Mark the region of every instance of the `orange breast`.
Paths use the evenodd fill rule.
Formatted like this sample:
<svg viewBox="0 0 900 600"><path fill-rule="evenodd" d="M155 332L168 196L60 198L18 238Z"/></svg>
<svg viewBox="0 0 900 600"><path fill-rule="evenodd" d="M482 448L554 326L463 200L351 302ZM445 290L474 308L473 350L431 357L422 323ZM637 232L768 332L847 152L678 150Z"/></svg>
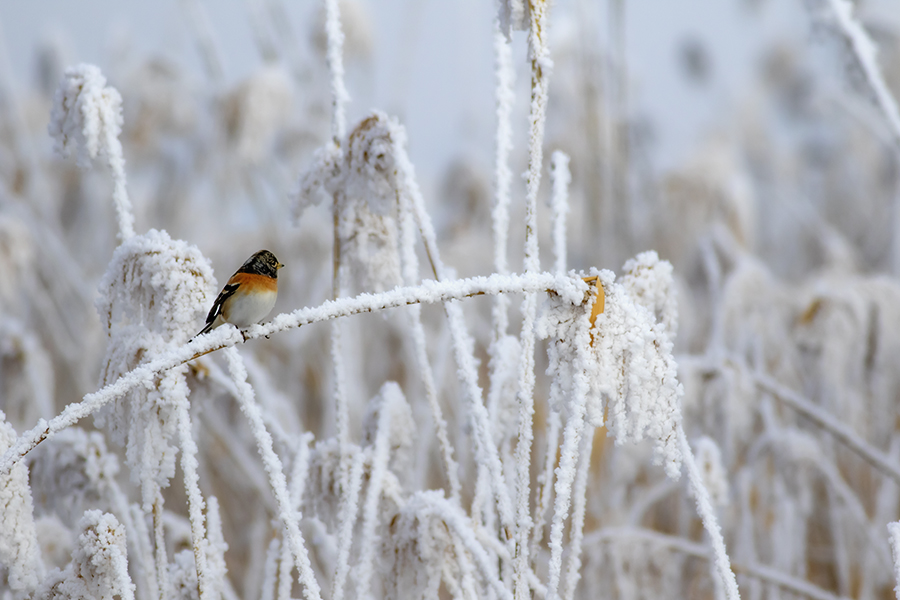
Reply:
<svg viewBox="0 0 900 600"><path fill-rule="evenodd" d="M229 280L229 284L238 284L242 287L239 288L240 292L248 293L254 291L277 292L277 279L258 274L246 273L237 273Z"/></svg>

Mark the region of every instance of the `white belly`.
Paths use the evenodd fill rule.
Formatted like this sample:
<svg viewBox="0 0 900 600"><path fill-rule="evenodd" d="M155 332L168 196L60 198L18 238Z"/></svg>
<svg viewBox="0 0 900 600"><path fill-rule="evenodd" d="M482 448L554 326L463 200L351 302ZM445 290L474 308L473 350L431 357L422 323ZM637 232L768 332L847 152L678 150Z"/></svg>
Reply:
<svg viewBox="0 0 900 600"><path fill-rule="evenodd" d="M267 316L275 304L277 292L270 291L232 299L227 305L227 311L223 309L222 316L226 321L242 329L258 322Z"/></svg>

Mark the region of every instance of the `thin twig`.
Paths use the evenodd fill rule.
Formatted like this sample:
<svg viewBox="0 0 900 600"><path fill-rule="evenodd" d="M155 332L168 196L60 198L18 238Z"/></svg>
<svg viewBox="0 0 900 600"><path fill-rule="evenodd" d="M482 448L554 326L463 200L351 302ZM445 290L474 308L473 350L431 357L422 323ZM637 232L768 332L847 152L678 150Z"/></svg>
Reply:
<svg viewBox="0 0 900 600"><path fill-rule="evenodd" d="M591 546L601 543L612 543L628 540L638 540L704 560L713 560L709 549L706 545L683 538L669 535L651 530L638 528L606 528L589 534L585 539L585 546ZM850 600L846 597L836 595L809 582L769 566L756 563L732 563L732 570L777 586L785 591L817 600Z"/></svg>
<svg viewBox="0 0 900 600"><path fill-rule="evenodd" d="M752 376L757 386L770 393L778 399L826 431L832 434L836 439L891 479L900 485L900 468L884 453L871 445L854 432L851 428L798 393L783 385L770 376L755 372Z"/></svg>

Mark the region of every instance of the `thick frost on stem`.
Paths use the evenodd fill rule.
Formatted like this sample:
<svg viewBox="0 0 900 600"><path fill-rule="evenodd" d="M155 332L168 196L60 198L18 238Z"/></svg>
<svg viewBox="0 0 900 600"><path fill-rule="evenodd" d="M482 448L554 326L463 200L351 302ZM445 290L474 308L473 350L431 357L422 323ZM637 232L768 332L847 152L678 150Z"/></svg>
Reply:
<svg viewBox="0 0 900 600"><path fill-rule="evenodd" d="M543 142L550 66L549 52L546 42L546 31L548 3L544 0L529 0L530 14L529 52L532 66L530 119L529 126L529 166L526 179L524 272L540 271L538 237L537 202L543 163ZM518 600L531 595L526 576L528 565L528 538L532 523L530 507L530 457L533 438L535 321L537 308L537 296L527 293L523 305L524 320L521 336L521 364L518 395L519 408L518 421L519 425L516 450L517 494L515 580L515 595Z"/></svg>
<svg viewBox="0 0 900 600"><path fill-rule="evenodd" d="M332 139L334 144L338 145L345 134L346 128L345 105L350 99L344 83L343 49L344 35L341 26L339 5L338 0L325 0L327 48L327 61L331 76L332 114Z"/></svg>
<svg viewBox="0 0 900 600"><path fill-rule="evenodd" d="M516 474L516 555L514 564L516 597L521 599L531 595L527 579L529 563L529 549L528 540L533 523L530 504L531 486L531 454L533 439L534 396L535 374L535 322L537 310L537 293L528 293L523 303L523 312L524 316L521 335L521 346L520 367L518 381L518 430L515 454Z"/></svg>
<svg viewBox="0 0 900 600"><path fill-rule="evenodd" d="M529 163L526 175L525 236L525 257L524 268L526 272L540 270L537 223L537 201L543 164L543 145L549 82L549 75L552 65L547 44L547 13L549 6L548 0L529 0L530 15L529 52L531 63L531 100L529 120Z"/></svg>
<svg viewBox="0 0 900 600"><path fill-rule="evenodd" d="M497 20L494 26L494 46L496 66L496 83L495 94L497 127L495 137L495 146L494 203L492 211L492 225L494 248L494 271L502 275L508 273L507 248L509 229L510 194L512 174L509 164L510 154L513 148L511 118L515 95L514 91L515 71L512 61L512 53L510 41ZM494 301L493 311L494 329L494 341L499 340L506 332L508 325L508 308L509 300L504 296L498 296Z"/></svg>
<svg viewBox="0 0 900 600"><path fill-rule="evenodd" d="M308 600L321 599L320 589L313 572L300 528L297 514L291 503L286 481L280 460L274 450L271 436L265 427L261 411L254 398L254 393L247 380L247 372L235 348L229 348L224 351L232 378L238 391L238 400L241 410L247 418L257 444L278 508L278 515L284 529L286 541L290 546L299 571L299 580L303 588L304 597Z"/></svg>
<svg viewBox="0 0 900 600"><path fill-rule="evenodd" d="M524 30L528 29L529 3L527 0L500 0L497 5L498 13L497 18L500 30L508 38L511 34L512 30Z"/></svg>
<svg viewBox="0 0 900 600"><path fill-rule="evenodd" d="M537 505L535 509L535 519L531 544L532 552L536 552L538 547L542 540L545 520L550 504L551 496L553 491L554 469L559 442L559 436L562 425L560 412L552 409L548 417L546 439L546 451L544 465L541 473L538 477L538 484Z"/></svg>
<svg viewBox="0 0 900 600"><path fill-rule="evenodd" d="M709 492L704 484L702 473L696 462L683 430L679 425L678 434L678 442L681 447L681 455L687 471L690 494L695 498L698 513L710 538L714 555L715 565L725 589L725 595L728 600L738 600L740 596L736 580L730 564L730 558L727 553L724 541L711 501Z"/></svg>
<svg viewBox="0 0 900 600"><path fill-rule="evenodd" d="M451 498L459 499L461 490L457 463L454 457L454 450L449 438L448 427L440 406L432 368L428 356L425 332L421 317L421 306L411 306L409 312L411 331L418 366L425 395L430 407L435 424L436 434L444 465ZM399 211L400 215L398 221L403 280L405 285L414 285L418 280L419 263L415 247L416 242L415 217L407 194L398 194Z"/></svg>
<svg viewBox="0 0 900 600"><path fill-rule="evenodd" d="M177 421L179 444L181 448L181 465L184 476L185 488L188 499L188 511L191 528L192 543L197 575L199 598L212 598L214 584L211 580L206 558L206 534L203 511L206 505L199 487L198 462L196 457L198 450L196 443L193 438L189 409L188 398L186 396L175 399L175 414Z"/></svg>
<svg viewBox="0 0 900 600"><path fill-rule="evenodd" d="M27 593L33 591L43 577L44 567L41 557L34 520L31 490L29 486L28 470L24 464L19 464L8 474L0 476L0 513L4 525L0 529L0 562L7 571L8 582L11 589L16 592ZM0 410L0 449L7 450L16 439L16 432L6 420L5 414Z"/></svg>
<svg viewBox="0 0 900 600"><path fill-rule="evenodd" d="M100 158L105 160L112 173L114 187L113 199L117 214L120 240L125 241L134 235L134 216L127 192L122 145L119 140L123 122L121 104L121 96L115 88L106 86L106 80L98 67L87 63L66 69L54 96L48 132L54 140L54 149L62 156L68 156L74 148L78 165L82 168L88 168L94 160Z"/></svg>
<svg viewBox="0 0 900 600"><path fill-rule="evenodd" d="M588 328L588 311L583 308L574 328L570 342L574 350L572 363L573 371L569 401L569 417L565 427L562 446L560 452L559 466L556 471L555 503L550 535L550 552L549 577L547 587L547 600L556 600L562 572L563 532L564 523L568 515L578 459L587 411L588 379L586 375L588 359L587 355L590 344L590 334Z"/></svg>
<svg viewBox="0 0 900 600"><path fill-rule="evenodd" d="M362 508L362 529L360 537L360 556L356 578L357 582L356 597L362 599L371 597L370 586L376 550L379 546L376 530L378 524L378 509L388 471L391 449L396 446L411 445L414 428L411 412L400 387L394 382L388 382L383 385L379 395L373 403L377 414L374 444L371 449L370 470L365 502Z"/></svg>
<svg viewBox="0 0 900 600"><path fill-rule="evenodd" d="M332 600L341 600L344 595L344 584L350 569L350 551L352 543L354 527L359 510L359 494L362 483L362 479L365 456L358 448L351 461L346 479L346 483L342 484L343 491L339 518L338 549L335 572L332 582ZM341 459L345 454L341 452Z"/></svg>
<svg viewBox="0 0 900 600"><path fill-rule="evenodd" d="M163 520L163 505L162 490L156 490L156 498L151 507L153 526L153 539L155 547L155 565L156 585L159 595L160 600L165 600L171 596L171 589Z"/></svg>
<svg viewBox="0 0 900 600"><path fill-rule="evenodd" d="M587 486L594 436L591 430L582 436L580 454L574 484L573 494L574 500L573 514L570 527L569 555L566 575L565 596L566 600L573 600L579 579L580 581L582 563L581 559L587 498Z"/></svg>

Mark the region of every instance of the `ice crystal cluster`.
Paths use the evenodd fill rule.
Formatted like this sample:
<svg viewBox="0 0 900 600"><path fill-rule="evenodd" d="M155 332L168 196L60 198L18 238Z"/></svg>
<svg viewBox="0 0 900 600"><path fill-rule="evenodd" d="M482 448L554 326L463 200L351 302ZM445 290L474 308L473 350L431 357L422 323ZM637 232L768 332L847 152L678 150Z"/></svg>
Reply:
<svg viewBox="0 0 900 600"><path fill-rule="evenodd" d="M0 533L0 599L426 599L885 598L900 594L900 133L895 89L900 67L897 27L866 3L830 0L805 3L801 18L820 35L769 43L755 86L687 158L664 173L647 163L652 139L633 99L624 31L648 19L623 1L604 3L605 39L590 3L501 0L493 13L494 94L470 106L493 106L494 143L445 166L444 178L422 177L414 166L423 139L401 109L360 105L370 81L380 7L349 0L327 0L299 27L281 1L249 2L248 28L261 54L257 68L241 82L231 79L209 3L187 0L178 13L199 54L200 74L163 56L130 54L101 68L67 56L55 41L39 49L37 89L0 79ZM220 287L249 255L265 247L282 261L277 306L263 323L196 336ZM695 85L703 75L701 49L690 47L687 73ZM767 13L775 3L742 3L742 11ZM479 88L453 81L456 94L475 97Z"/></svg>

